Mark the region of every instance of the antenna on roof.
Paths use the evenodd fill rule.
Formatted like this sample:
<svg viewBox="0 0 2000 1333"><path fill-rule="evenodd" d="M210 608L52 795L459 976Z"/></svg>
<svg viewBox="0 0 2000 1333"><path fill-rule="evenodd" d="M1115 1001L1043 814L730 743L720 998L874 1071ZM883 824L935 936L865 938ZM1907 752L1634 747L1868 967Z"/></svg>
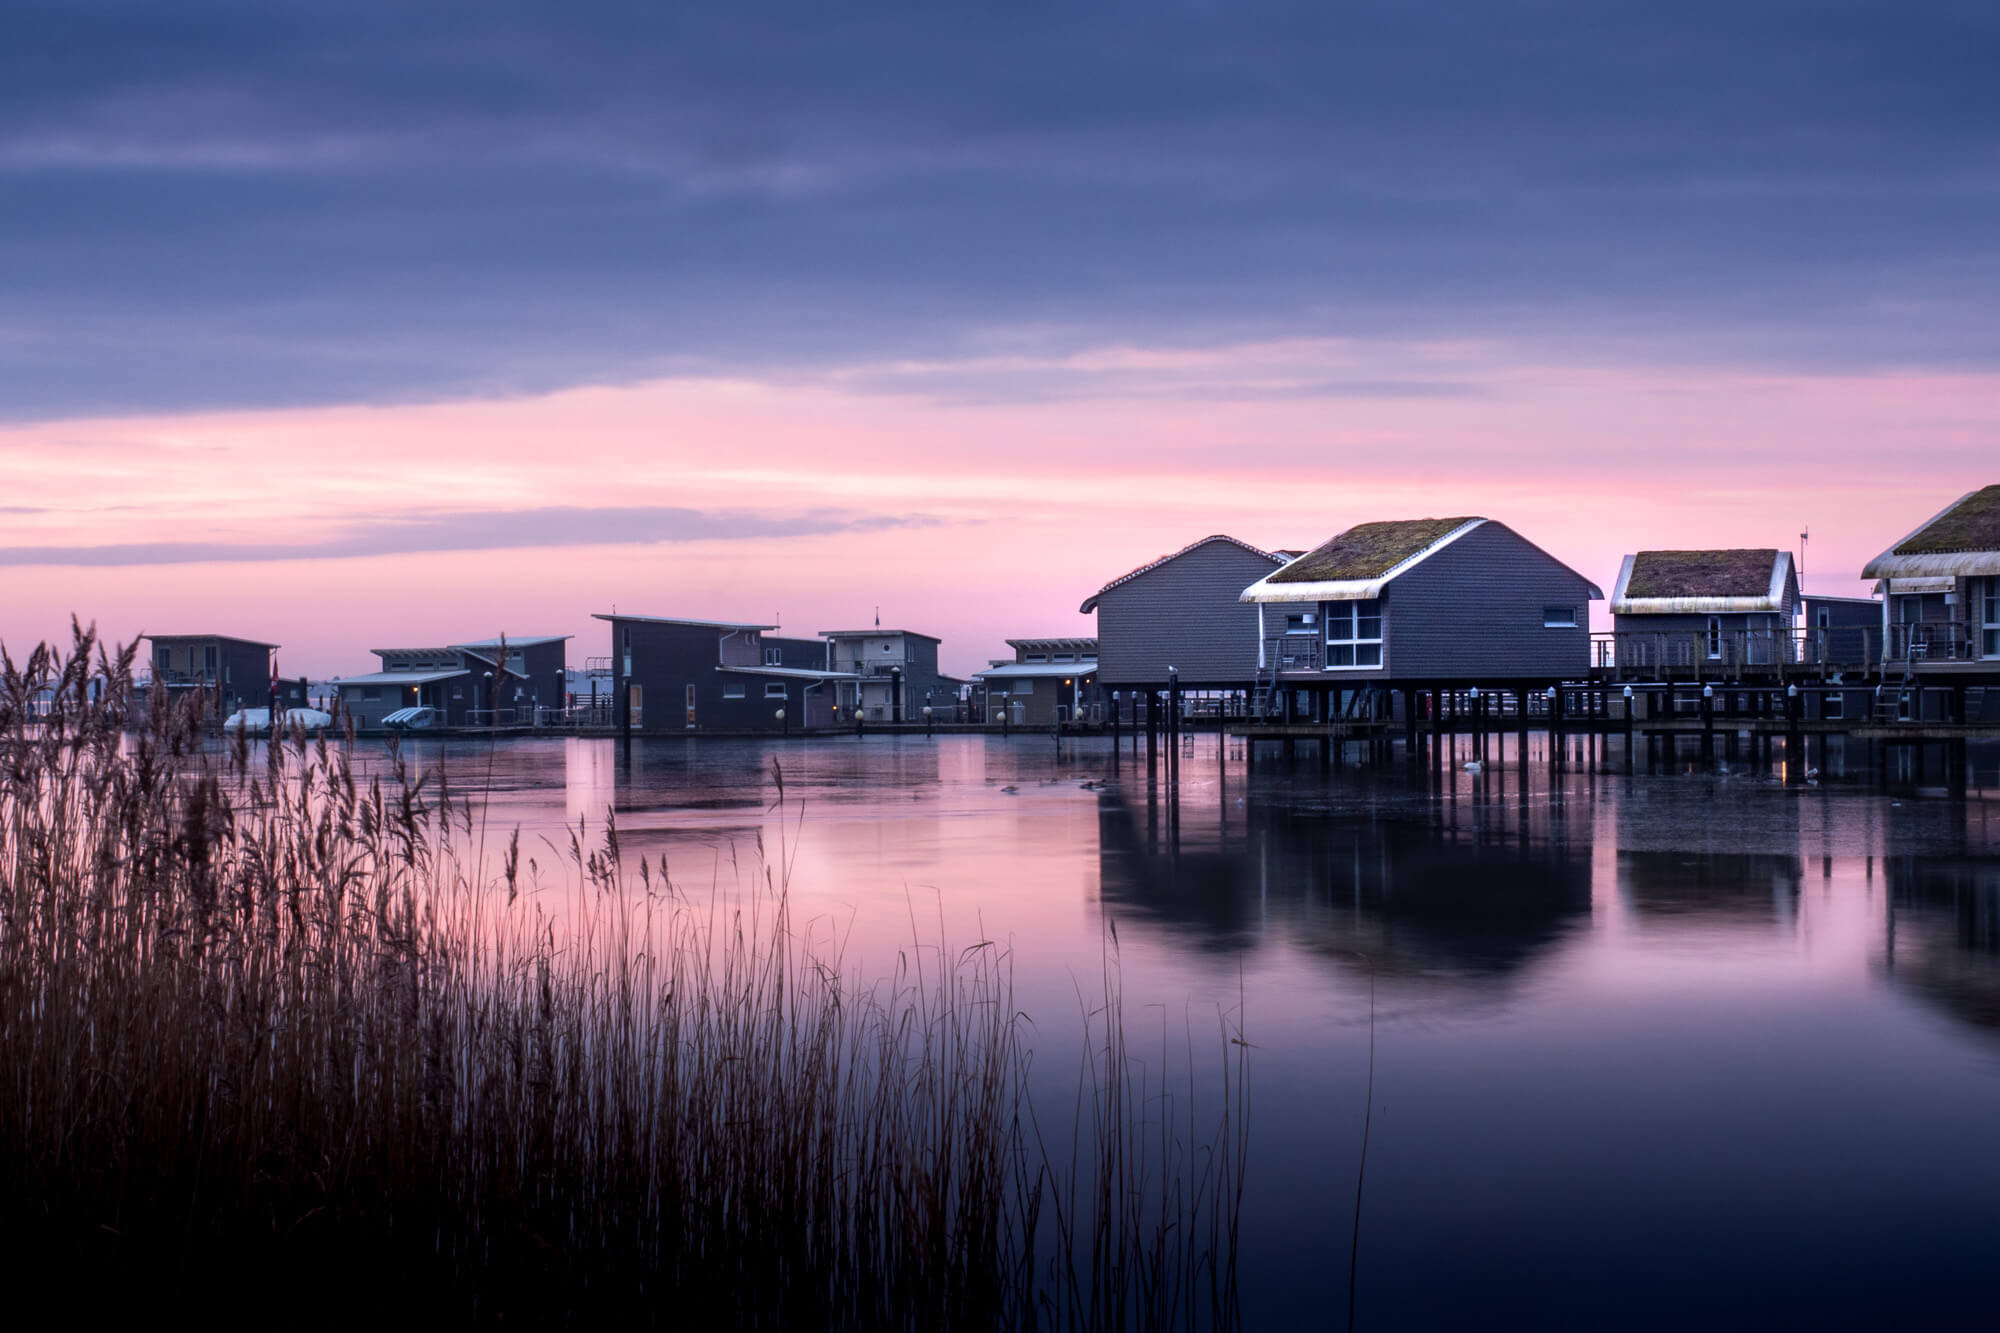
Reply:
<svg viewBox="0 0 2000 1333"><path fill-rule="evenodd" d="M879 604L874 608L874 627L880 629L880 619Z"/></svg>
<svg viewBox="0 0 2000 1333"><path fill-rule="evenodd" d="M1805 590L1805 580L1806 574L1805 555L1807 544L1809 540L1809 527L1800 533L1800 550L1798 566L1798 581L1800 593L1802 597Z"/></svg>

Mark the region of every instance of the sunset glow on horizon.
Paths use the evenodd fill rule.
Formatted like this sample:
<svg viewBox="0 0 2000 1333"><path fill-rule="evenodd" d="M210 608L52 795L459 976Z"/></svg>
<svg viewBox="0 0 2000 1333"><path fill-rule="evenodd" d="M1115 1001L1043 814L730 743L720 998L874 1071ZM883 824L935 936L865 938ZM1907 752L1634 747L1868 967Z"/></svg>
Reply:
<svg viewBox="0 0 2000 1333"><path fill-rule="evenodd" d="M1817 591L1860 594L1859 565L1958 494L1981 484L2000 443L2000 382L1989 376L1792 377L1458 365L1465 390L1436 398L1274 392L1315 367L1336 370L1345 348L1296 346L1092 359L1062 399L960 402L918 390L861 392L838 374L803 383L670 379L515 399L60 421L0 429L0 488L8 497L9 649L62 632L73 610L117 640L142 632L226 632L283 644L285 670L327 675L364 669L368 648L506 632L576 634L571 656L598 655L603 610L782 623L803 635L872 619L942 635L947 665L970 672L1017 635L1090 632L1078 604L1108 578L1214 531L1275 548L1303 548L1370 518L1476 512L1507 522L1608 589L1624 552L1656 546L1773 545L1790 548L1809 525L1808 582ZM1880 464L1921 439L1924 451L1888 481Z"/></svg>

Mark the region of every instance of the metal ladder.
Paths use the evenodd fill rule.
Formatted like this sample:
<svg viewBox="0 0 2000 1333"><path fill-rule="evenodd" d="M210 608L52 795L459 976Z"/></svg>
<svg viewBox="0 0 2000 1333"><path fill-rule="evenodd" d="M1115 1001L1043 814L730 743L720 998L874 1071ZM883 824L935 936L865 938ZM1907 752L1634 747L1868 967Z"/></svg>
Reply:
<svg viewBox="0 0 2000 1333"><path fill-rule="evenodd" d="M1875 721L1882 723L1893 723L1905 721L1905 712L1911 699L1914 687L1914 672L1911 664L1906 658L1902 677L1892 686L1887 680L1877 688L1875 700Z"/></svg>

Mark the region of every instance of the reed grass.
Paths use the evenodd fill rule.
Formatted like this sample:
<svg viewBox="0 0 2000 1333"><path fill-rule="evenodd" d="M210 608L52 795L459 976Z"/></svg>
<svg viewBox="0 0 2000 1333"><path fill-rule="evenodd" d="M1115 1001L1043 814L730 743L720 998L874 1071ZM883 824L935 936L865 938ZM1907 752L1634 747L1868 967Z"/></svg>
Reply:
<svg viewBox="0 0 2000 1333"><path fill-rule="evenodd" d="M488 857L481 804L395 762L385 778L358 777L349 740L206 741L200 703L154 704L133 732L132 649L105 650L81 627L66 650L38 647L19 665L0 648L0 1248L98 1314L198 1304L210 1323L344 1324L387 1317L472 1325L911 1329L1232 1327L1248 1091L1241 1033L1219 1019L1224 1086L1205 1103L1127 1047L1112 938L1102 993L1082 1003L1084 1061L1066 1134L1028 1100L1033 1025L1016 1008L1009 953L993 943L914 942L888 977L846 974L836 944L792 922L785 850L738 883L693 892L621 849L615 822L524 853L517 833Z"/></svg>

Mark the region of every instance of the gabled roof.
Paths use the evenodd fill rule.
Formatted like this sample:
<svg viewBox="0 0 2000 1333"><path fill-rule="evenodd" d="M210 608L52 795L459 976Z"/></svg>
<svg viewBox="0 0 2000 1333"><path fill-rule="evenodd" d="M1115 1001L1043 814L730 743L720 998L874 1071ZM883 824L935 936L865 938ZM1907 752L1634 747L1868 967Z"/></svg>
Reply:
<svg viewBox="0 0 2000 1333"><path fill-rule="evenodd" d="M1863 578L1885 578L2000 575L2000 485L1991 485L1964 495L1870 562L1863 570Z"/></svg>
<svg viewBox="0 0 2000 1333"><path fill-rule="evenodd" d="M1774 613L1791 614L1796 596L1791 553L1776 548L1641 551L1625 557L1609 605L1613 615Z"/></svg>
<svg viewBox="0 0 2000 1333"><path fill-rule="evenodd" d="M1487 520L1471 516L1368 522L1352 527L1295 560L1267 579L1274 584L1311 583L1375 579L1428 553Z"/></svg>
<svg viewBox="0 0 2000 1333"><path fill-rule="evenodd" d="M1226 534L1215 534L1200 539L1172 553L1163 555L1108 582L1081 604L1079 613L1088 614L1095 610L1098 600L1106 593L1207 545L1218 542L1228 543L1276 565L1283 564L1286 553L1268 552Z"/></svg>
<svg viewBox="0 0 2000 1333"><path fill-rule="evenodd" d="M1241 601L1272 603L1360 600L1377 598L1393 580L1492 520L1477 516L1369 522L1356 525L1248 587L1240 596ZM1538 549L1502 524L1493 525L1526 545ZM1586 581L1590 599L1602 599L1602 591Z"/></svg>
<svg viewBox="0 0 2000 1333"><path fill-rule="evenodd" d="M639 615L620 613L593 613L593 618L610 622L625 621L733 631L767 631L779 629L776 625L716 621Z"/></svg>

